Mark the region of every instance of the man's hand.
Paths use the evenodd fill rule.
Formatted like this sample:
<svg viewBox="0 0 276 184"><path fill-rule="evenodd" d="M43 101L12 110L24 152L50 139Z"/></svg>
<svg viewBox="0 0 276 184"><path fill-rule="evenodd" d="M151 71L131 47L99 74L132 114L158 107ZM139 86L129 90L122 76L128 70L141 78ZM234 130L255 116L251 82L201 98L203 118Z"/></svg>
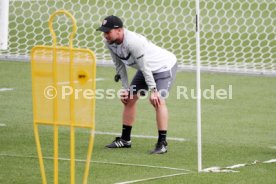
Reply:
<svg viewBox="0 0 276 184"><path fill-rule="evenodd" d="M129 91L125 89L122 89L120 92L120 99L123 104L127 104L129 99Z"/></svg>
<svg viewBox="0 0 276 184"><path fill-rule="evenodd" d="M160 106L160 98L159 94L157 90L154 90L150 92L150 101L152 105L156 108Z"/></svg>

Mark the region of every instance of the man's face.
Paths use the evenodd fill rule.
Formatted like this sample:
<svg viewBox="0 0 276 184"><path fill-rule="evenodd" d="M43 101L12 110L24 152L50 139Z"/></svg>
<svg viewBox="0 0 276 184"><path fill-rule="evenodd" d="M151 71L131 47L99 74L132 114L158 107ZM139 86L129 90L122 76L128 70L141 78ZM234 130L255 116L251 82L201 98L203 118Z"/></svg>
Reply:
<svg viewBox="0 0 276 184"><path fill-rule="evenodd" d="M120 38L120 31L122 30L118 29L112 29L108 32L105 32L104 35L104 37L109 44L118 43L118 41Z"/></svg>

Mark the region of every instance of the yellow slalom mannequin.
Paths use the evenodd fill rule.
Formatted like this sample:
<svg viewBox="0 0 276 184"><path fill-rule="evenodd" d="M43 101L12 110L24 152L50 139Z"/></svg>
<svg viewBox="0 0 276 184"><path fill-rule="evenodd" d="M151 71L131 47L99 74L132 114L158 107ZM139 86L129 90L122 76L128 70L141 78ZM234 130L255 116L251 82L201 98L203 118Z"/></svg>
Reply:
<svg viewBox="0 0 276 184"><path fill-rule="evenodd" d="M73 48L73 39L76 33L77 29L75 18L68 12L64 10L59 10L51 15L49 22L49 26L53 40L53 46L35 46L31 51L32 77L33 110L34 126L34 131L37 148L42 179L43 184L47 183L41 147L38 128L38 125L46 125L53 126L54 130L54 184L58 184L58 134L58 130L59 126L65 126L70 127L70 178L71 184L75 184L75 128L87 128L91 130L91 134L89 141L87 157L83 179L83 183L86 184L87 182L94 141L95 121L95 105L96 75L96 59L94 53L87 49ZM68 47L57 45L57 38L52 26L54 18L59 15L65 15L71 19L73 26L73 30L70 35Z"/></svg>

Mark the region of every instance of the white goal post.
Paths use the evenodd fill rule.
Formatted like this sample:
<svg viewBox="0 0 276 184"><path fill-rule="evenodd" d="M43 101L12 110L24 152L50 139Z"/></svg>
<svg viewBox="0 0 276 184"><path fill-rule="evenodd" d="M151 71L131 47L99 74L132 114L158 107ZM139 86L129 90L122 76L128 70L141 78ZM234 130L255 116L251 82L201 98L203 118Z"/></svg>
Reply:
<svg viewBox="0 0 276 184"><path fill-rule="evenodd" d="M9 14L9 0L1 0L0 3L0 50L7 50L8 46L8 32Z"/></svg>
<svg viewBox="0 0 276 184"><path fill-rule="evenodd" d="M196 34L196 76L196 82L197 102L197 152L198 168L198 172L201 172L202 170L202 139L201 120L201 66L200 47L200 23L199 25L200 19L200 0L196 0L196 24L195 28Z"/></svg>

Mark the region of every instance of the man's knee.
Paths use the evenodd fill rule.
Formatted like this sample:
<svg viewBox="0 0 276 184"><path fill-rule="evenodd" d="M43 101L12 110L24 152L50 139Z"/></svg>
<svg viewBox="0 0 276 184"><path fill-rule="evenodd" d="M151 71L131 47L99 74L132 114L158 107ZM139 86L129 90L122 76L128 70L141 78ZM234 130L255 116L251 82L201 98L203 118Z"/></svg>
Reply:
<svg viewBox="0 0 276 184"><path fill-rule="evenodd" d="M166 103L165 99L160 99L160 104L157 106L155 107L152 103L153 106L156 110L162 108L166 107Z"/></svg>
<svg viewBox="0 0 276 184"><path fill-rule="evenodd" d="M131 95L133 96L129 96L129 98L126 104L124 105L128 106L132 106L135 105L138 99L137 95Z"/></svg>

